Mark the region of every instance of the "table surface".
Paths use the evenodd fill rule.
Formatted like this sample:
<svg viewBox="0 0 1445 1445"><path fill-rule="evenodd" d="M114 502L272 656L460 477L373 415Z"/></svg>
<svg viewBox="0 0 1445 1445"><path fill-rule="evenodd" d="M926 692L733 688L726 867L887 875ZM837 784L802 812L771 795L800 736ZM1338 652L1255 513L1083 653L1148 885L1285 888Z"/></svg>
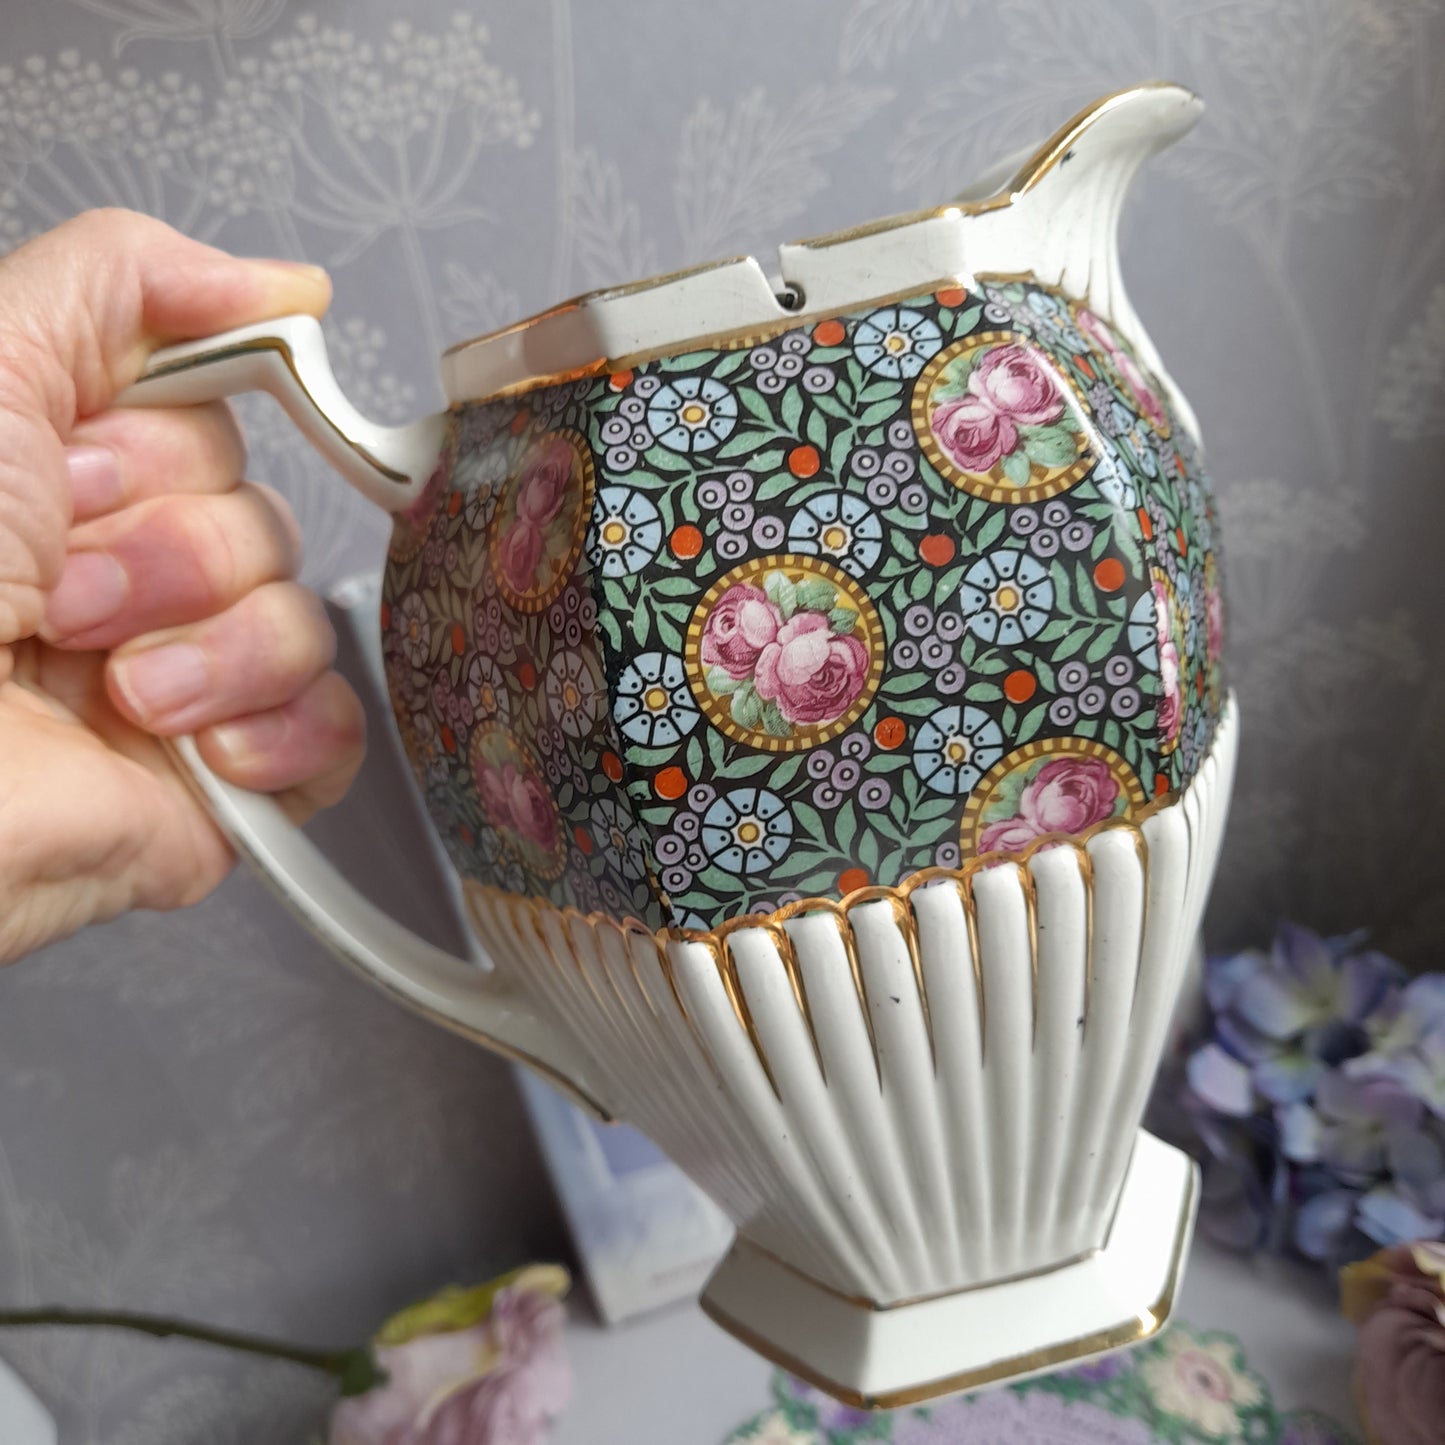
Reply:
<svg viewBox="0 0 1445 1445"><path fill-rule="evenodd" d="M710 1322L695 1304L668 1309L616 1327L603 1327L580 1297L568 1333L576 1381L574 1401L554 1432L553 1445L720 1445L734 1428L768 1405L771 1367ZM1353 1331L1337 1312L1334 1296L1320 1274L1287 1261L1230 1255L1199 1241L1194 1247L1176 1316L1200 1328L1226 1330L1240 1338L1252 1368L1267 1379L1278 1409L1312 1408L1358 1430L1350 1395Z"/></svg>

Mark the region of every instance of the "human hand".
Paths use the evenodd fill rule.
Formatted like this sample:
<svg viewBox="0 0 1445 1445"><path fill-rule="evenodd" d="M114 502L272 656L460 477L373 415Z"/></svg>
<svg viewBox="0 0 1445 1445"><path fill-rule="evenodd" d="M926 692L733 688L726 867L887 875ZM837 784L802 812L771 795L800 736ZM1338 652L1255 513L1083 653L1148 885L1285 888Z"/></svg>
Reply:
<svg viewBox="0 0 1445 1445"><path fill-rule="evenodd" d="M363 747L362 705L332 667L336 639L317 598L297 585L301 535L281 497L244 479L244 444L225 404L168 410L109 409L158 346L290 313L323 313L330 283L316 268L235 259L137 214L103 210L82 215L0 259L0 963L126 909L175 909L201 899L232 864L229 847L175 766L161 738L194 732L205 763L232 784L276 794L297 819L340 798L359 765Z"/></svg>

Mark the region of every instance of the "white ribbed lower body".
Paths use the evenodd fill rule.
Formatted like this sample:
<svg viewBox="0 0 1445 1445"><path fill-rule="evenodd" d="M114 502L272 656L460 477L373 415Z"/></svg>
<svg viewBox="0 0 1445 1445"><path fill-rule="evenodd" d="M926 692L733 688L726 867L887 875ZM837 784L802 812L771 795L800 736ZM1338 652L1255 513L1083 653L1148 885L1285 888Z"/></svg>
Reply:
<svg viewBox="0 0 1445 1445"><path fill-rule="evenodd" d="M1238 731L1231 702L1209 756L1183 797L1134 825L1107 826L1092 837L954 876L938 876L841 907L824 903L784 918L683 942L486 890L469 894L475 925L497 965L586 1045L609 1103L661 1145L730 1215L750 1247L831 1292L874 1309L1063 1267L1104 1249L1217 857L1234 767Z"/></svg>

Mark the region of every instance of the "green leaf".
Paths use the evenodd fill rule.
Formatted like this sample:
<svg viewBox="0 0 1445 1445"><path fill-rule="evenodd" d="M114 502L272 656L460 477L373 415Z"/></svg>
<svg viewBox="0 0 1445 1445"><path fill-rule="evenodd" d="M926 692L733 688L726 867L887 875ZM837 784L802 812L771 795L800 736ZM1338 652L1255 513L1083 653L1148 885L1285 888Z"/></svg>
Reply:
<svg viewBox="0 0 1445 1445"><path fill-rule="evenodd" d="M757 452L758 430L740 428L707 455L715 457L729 459L752 454Z"/></svg>
<svg viewBox="0 0 1445 1445"><path fill-rule="evenodd" d="M1029 459L1025 451L1015 450L1002 459L1002 470L1006 478L1016 486L1025 486L1029 481L1032 474Z"/></svg>
<svg viewBox="0 0 1445 1445"><path fill-rule="evenodd" d="M828 614L831 629L836 633L847 635L854 631L859 613L852 609L839 606L831 609Z"/></svg>
<svg viewBox="0 0 1445 1445"><path fill-rule="evenodd" d="M909 596L915 602L931 595L934 589L935 580L933 575L925 570L921 570L915 574L909 589Z"/></svg>
<svg viewBox="0 0 1445 1445"><path fill-rule="evenodd" d="M659 471L676 473L692 470L692 464L689 458L666 447L659 443L648 449L644 458L648 464Z"/></svg>
<svg viewBox="0 0 1445 1445"><path fill-rule="evenodd" d="M731 694L730 715L739 726L756 730L762 715L762 704L749 680Z"/></svg>
<svg viewBox="0 0 1445 1445"><path fill-rule="evenodd" d="M807 440L822 452L826 451L828 438L826 423L822 414L817 411L813 411L808 415L805 431Z"/></svg>
<svg viewBox="0 0 1445 1445"><path fill-rule="evenodd" d="M683 631L665 611L658 609L656 613L657 630L659 639L665 647L674 652L681 652L683 647Z"/></svg>
<svg viewBox="0 0 1445 1445"><path fill-rule="evenodd" d="M782 738L790 737L792 733L791 726L781 713L776 701L770 700L763 704L761 711L761 719L764 730L771 736Z"/></svg>
<svg viewBox="0 0 1445 1445"><path fill-rule="evenodd" d="M738 391L745 409L762 424L770 427L775 424L771 411L758 393L750 387L741 387Z"/></svg>
<svg viewBox="0 0 1445 1445"><path fill-rule="evenodd" d="M858 422L858 427L870 427L878 424L893 414L897 409L897 398L889 398L866 407L859 417Z"/></svg>
<svg viewBox="0 0 1445 1445"><path fill-rule="evenodd" d="M853 799L847 799L835 818L833 840L837 848L846 855L851 850L858 828L857 816Z"/></svg>
<svg viewBox="0 0 1445 1445"><path fill-rule="evenodd" d="M1017 735L1020 742L1030 741L1037 733L1045 718L1048 704L1044 702L1039 704L1029 711L1023 718Z"/></svg>
<svg viewBox="0 0 1445 1445"><path fill-rule="evenodd" d="M703 748L701 740L694 735L688 742L686 753L686 761L691 776L696 777L701 773L703 766Z"/></svg>
<svg viewBox="0 0 1445 1445"><path fill-rule="evenodd" d="M806 802L798 801L793 803L792 810L796 822L809 837L818 842L826 844L829 840L821 818L817 810Z"/></svg>
<svg viewBox="0 0 1445 1445"><path fill-rule="evenodd" d="M1091 663L1098 663L1109 653L1117 640L1117 634L1113 628L1105 627L1089 645L1085 653L1085 660Z"/></svg>
<svg viewBox="0 0 1445 1445"><path fill-rule="evenodd" d="M969 701L977 703L998 702L1003 696L1002 688L995 683L982 681L977 681L969 685L965 690L965 696Z"/></svg>
<svg viewBox="0 0 1445 1445"><path fill-rule="evenodd" d="M1025 429L1024 448L1029 460L1036 464L1046 466L1063 466L1072 463L1077 455L1077 445L1073 434L1059 427L1047 427L1036 429Z"/></svg>
<svg viewBox="0 0 1445 1445"><path fill-rule="evenodd" d="M827 614L834 605L836 594L833 584L822 578L810 577L796 585L796 601L798 608Z"/></svg>
<svg viewBox="0 0 1445 1445"><path fill-rule="evenodd" d="M969 540L969 544L974 551L981 552L992 546L1002 534L1005 524L1005 513L1002 507L993 510Z"/></svg>
<svg viewBox="0 0 1445 1445"><path fill-rule="evenodd" d="M632 628L633 634L638 644L645 647L649 639L650 634L651 616L650 610L645 608L637 608L633 610L632 621Z"/></svg>
<svg viewBox="0 0 1445 1445"><path fill-rule="evenodd" d="M748 684L746 679L735 678L723 668L715 665L709 668L704 678L710 691L716 696L729 696Z"/></svg>
<svg viewBox="0 0 1445 1445"><path fill-rule="evenodd" d="M983 313L983 305L976 305L966 309L959 315L955 334L961 334L970 331L976 326Z"/></svg>
<svg viewBox="0 0 1445 1445"><path fill-rule="evenodd" d="M796 434L802 411L802 400L800 392L795 388L789 388L784 394L781 404L781 418L784 426L792 433Z"/></svg>
<svg viewBox="0 0 1445 1445"><path fill-rule="evenodd" d="M785 621L792 616L797 607L796 586L785 574L779 571L767 573L764 583L765 593L778 609Z"/></svg>

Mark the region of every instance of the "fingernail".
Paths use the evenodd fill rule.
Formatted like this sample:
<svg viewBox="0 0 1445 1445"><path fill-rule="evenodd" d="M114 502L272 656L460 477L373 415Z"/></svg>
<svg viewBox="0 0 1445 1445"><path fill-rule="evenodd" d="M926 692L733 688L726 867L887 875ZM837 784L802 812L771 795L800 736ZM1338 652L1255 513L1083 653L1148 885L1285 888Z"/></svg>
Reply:
<svg viewBox="0 0 1445 1445"><path fill-rule="evenodd" d="M151 718L170 713L200 699L206 692L210 679L210 670L206 654L200 647L189 643L171 643L117 659L112 664L112 678L138 716Z"/></svg>
<svg viewBox="0 0 1445 1445"><path fill-rule="evenodd" d="M250 761L275 749L283 740L289 729L289 721L283 712L277 710L216 726L210 730L210 742L232 764Z"/></svg>
<svg viewBox="0 0 1445 1445"><path fill-rule="evenodd" d="M279 303L294 306L306 304L323 306L330 300L332 281L324 268L305 262L264 258L254 262L273 273L279 295L275 298Z"/></svg>
<svg viewBox="0 0 1445 1445"><path fill-rule="evenodd" d="M74 515L88 516L111 510L121 499L121 481L116 455L110 448L94 445L77 445L66 449L66 458Z"/></svg>
<svg viewBox="0 0 1445 1445"><path fill-rule="evenodd" d="M76 552L67 557L59 580L49 596L41 635L51 642L76 635L102 624L121 610L128 596L129 586L127 574L115 558L105 552Z"/></svg>

